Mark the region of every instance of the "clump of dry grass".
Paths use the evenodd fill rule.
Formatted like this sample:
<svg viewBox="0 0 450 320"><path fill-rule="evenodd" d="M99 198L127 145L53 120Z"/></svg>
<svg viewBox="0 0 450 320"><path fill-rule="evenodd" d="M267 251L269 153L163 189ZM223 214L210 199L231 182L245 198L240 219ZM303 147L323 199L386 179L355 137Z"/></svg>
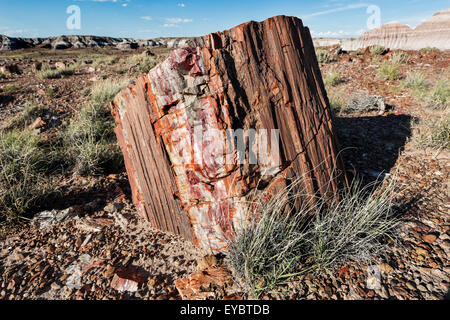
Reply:
<svg viewBox="0 0 450 320"><path fill-rule="evenodd" d="M414 145L420 148L450 149L450 111L446 110L439 116L427 117L414 121L412 126L413 132L412 140Z"/></svg>
<svg viewBox="0 0 450 320"><path fill-rule="evenodd" d="M393 237L399 221L393 217L393 182L385 184L373 192L374 184L363 187L356 181L350 190L342 192L340 199L326 199L310 196L301 191L293 192L302 183L298 179L287 188L274 195L268 202L261 201L261 197L254 197L250 202L248 215L254 217L238 230L234 239L230 241L229 259L232 266L256 299L263 293L272 291L292 277L303 273L331 271L347 262L366 263L373 261L385 248L384 239ZM298 204L296 210L294 204Z"/></svg>
<svg viewBox="0 0 450 320"><path fill-rule="evenodd" d="M316 50L316 54L318 62L323 64L332 62L333 60L332 54L326 50L321 49L317 49L319 50Z"/></svg>
<svg viewBox="0 0 450 320"><path fill-rule="evenodd" d="M331 110L334 114L338 115L342 113L345 113L348 106L349 102L348 98L344 92L340 91L331 90L327 90L327 94L329 101Z"/></svg>
<svg viewBox="0 0 450 320"><path fill-rule="evenodd" d="M377 72L378 77L383 80L397 80L401 78L402 77L401 75L400 64L388 61L384 61L380 66Z"/></svg>
<svg viewBox="0 0 450 320"><path fill-rule="evenodd" d="M101 65L106 65L110 66L116 64L120 60L118 56L112 55L114 56L107 56L98 58L93 61L93 66L96 67L100 66Z"/></svg>
<svg viewBox="0 0 450 320"><path fill-rule="evenodd" d="M392 63L397 64L403 64L407 63L409 58L407 53L403 52L396 52L392 57L391 59Z"/></svg>
<svg viewBox="0 0 450 320"><path fill-rule="evenodd" d="M2 89L6 92L9 92L10 93L18 91L20 88L21 87L17 84L7 84L9 85L5 85Z"/></svg>
<svg viewBox="0 0 450 320"><path fill-rule="evenodd" d="M338 85L343 82L343 80L340 75L339 72L333 69L334 70L330 70L326 75L324 79L324 83L326 86L330 86L333 87Z"/></svg>
<svg viewBox="0 0 450 320"><path fill-rule="evenodd" d="M372 54L377 55L382 55L386 52L386 48L384 46L380 45L375 45L373 46L369 49Z"/></svg>
<svg viewBox="0 0 450 320"><path fill-rule="evenodd" d="M14 219L20 217L24 217L29 211L32 208L41 201L50 193L51 187L51 180L44 174L49 167L50 161L47 151L41 147L39 137L29 130L18 130L8 131L0 130L0 218L5 219Z"/></svg>
<svg viewBox="0 0 450 320"><path fill-rule="evenodd" d="M416 72L407 72L406 78L403 81L403 86L407 88L421 92L427 89L430 85L426 78L422 73Z"/></svg>
<svg viewBox="0 0 450 320"><path fill-rule="evenodd" d="M47 65L44 65L41 70L36 73L37 77L38 77L42 79L58 79L66 76L70 76L74 74L77 66L75 65L68 66L64 68L56 69L49 68L51 67Z"/></svg>
<svg viewBox="0 0 450 320"><path fill-rule="evenodd" d="M108 167L112 167L116 168L122 165L122 157L113 131L115 124L108 108L108 104L122 88L126 86L129 82L128 80L108 80L98 83L92 87L89 101L84 105L76 118L69 126L63 137L68 150L70 159L75 159L75 166L74 173L82 175L94 175L102 172Z"/></svg>
<svg viewBox="0 0 450 320"><path fill-rule="evenodd" d="M145 54L145 53L143 54L138 54L134 55L129 58L129 64L134 67L135 71L139 73L147 73L158 64L161 60L161 59L156 56L151 56Z"/></svg>
<svg viewBox="0 0 450 320"><path fill-rule="evenodd" d="M450 79L441 79L432 86L431 90L426 93L425 98L425 102L427 107L433 109L443 110L449 107L450 101Z"/></svg>

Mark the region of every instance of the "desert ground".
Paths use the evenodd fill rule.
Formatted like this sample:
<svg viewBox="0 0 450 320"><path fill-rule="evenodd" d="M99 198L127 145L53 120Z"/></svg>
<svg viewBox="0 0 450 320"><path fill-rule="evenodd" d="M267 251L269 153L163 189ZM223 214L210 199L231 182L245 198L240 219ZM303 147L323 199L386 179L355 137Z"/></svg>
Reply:
<svg viewBox="0 0 450 320"><path fill-rule="evenodd" d="M108 103L123 86L147 71L167 56L168 49L162 47L143 50L86 49L53 51L49 49L29 49L0 52L0 64L14 64L18 69L0 74L0 132L2 139L0 159L4 164L0 170L1 191L0 204L2 220L0 230L0 299L58 299L99 300L208 298L213 299L246 299L254 297L235 273L226 256L212 256L179 237L160 232L138 217L132 203L130 186L113 131L114 123L109 113ZM441 300L449 297L450 267L449 181L450 121L449 99L450 83L450 52L430 48L414 51L388 50L378 47L346 52L336 47L321 47L316 51L337 128L338 139L348 173L367 182L396 177L395 210L400 222L395 239L386 239L384 252L374 258L381 272L380 285L373 287L368 283L369 265L350 262L330 271L301 274L267 292L261 292L260 299L347 299L412 299ZM192 275L205 285L198 289L193 281L180 281ZM8 154L21 154L17 162L8 161ZM123 278L135 280L124 284Z"/></svg>

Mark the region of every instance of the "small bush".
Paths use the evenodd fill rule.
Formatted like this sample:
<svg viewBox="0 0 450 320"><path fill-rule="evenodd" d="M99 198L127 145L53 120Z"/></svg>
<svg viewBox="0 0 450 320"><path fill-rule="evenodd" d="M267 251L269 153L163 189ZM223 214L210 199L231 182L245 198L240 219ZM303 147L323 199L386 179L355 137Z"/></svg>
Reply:
<svg viewBox="0 0 450 320"><path fill-rule="evenodd" d="M126 73L127 73L129 68L127 66L121 65L123 66L120 66L113 70L116 73L120 75L122 75Z"/></svg>
<svg viewBox="0 0 450 320"><path fill-rule="evenodd" d="M440 49L435 47L426 47L420 50L420 51L426 54L435 54L440 52Z"/></svg>
<svg viewBox="0 0 450 320"><path fill-rule="evenodd" d="M48 168L49 162L48 155L40 146L39 138L31 132L27 131L12 131L10 132L0 131L0 214L2 218L10 219L24 216L50 192L51 186L49 179L44 174Z"/></svg>
<svg viewBox="0 0 450 320"><path fill-rule="evenodd" d="M18 91L20 89L19 85L15 84L8 84L3 87L3 90L6 92L10 92L10 93Z"/></svg>
<svg viewBox="0 0 450 320"><path fill-rule="evenodd" d="M370 52L375 55L382 55L386 52L386 48L383 46L379 45L375 45L370 48Z"/></svg>
<svg viewBox="0 0 450 320"><path fill-rule="evenodd" d="M100 65L112 65L116 64L119 60L119 57L117 56L108 56L106 57L102 57L95 60L94 59L93 65L94 67L98 67Z"/></svg>
<svg viewBox="0 0 450 320"><path fill-rule="evenodd" d="M41 116L44 111L44 108L40 108L36 106L32 101L28 101L25 105L22 111L17 114L11 118L8 125L5 129L11 130L16 128L19 129L24 129L32 123L37 117Z"/></svg>
<svg viewBox="0 0 450 320"><path fill-rule="evenodd" d="M75 74L76 66L69 66L64 68L58 69L52 69L48 66L44 66L41 70L36 73L37 76L42 79L57 79Z"/></svg>
<svg viewBox="0 0 450 320"><path fill-rule="evenodd" d="M70 125L66 133L65 139L68 148L70 157L75 158L75 166L74 173L82 175L93 175L103 172L105 168L115 167L116 169L122 165L122 157L113 131L115 124L107 105L123 87L128 84L128 80L115 81L107 80L93 86L89 102L84 105L78 116Z"/></svg>
<svg viewBox="0 0 450 320"><path fill-rule="evenodd" d="M403 82L403 86L410 89L415 90L421 91L427 89L430 85L423 74L419 73L414 73L408 72L404 81Z"/></svg>
<svg viewBox="0 0 450 320"><path fill-rule="evenodd" d="M139 73L147 73L159 63L160 61L157 57L153 56L149 56L144 54L138 54L130 57L129 60L131 65L134 66L135 71Z"/></svg>
<svg viewBox="0 0 450 320"><path fill-rule="evenodd" d="M319 49L317 51L316 49L316 54L318 62L323 64L332 62L333 60L331 53L325 50Z"/></svg>
<svg viewBox="0 0 450 320"><path fill-rule="evenodd" d="M379 78L383 80L397 80L401 78L400 67L400 65L391 62L385 61L380 66L377 73Z"/></svg>
<svg viewBox="0 0 450 320"><path fill-rule="evenodd" d="M332 70L325 76L324 80L324 84L327 86L332 86L332 87L336 86L342 82L343 82L342 78L341 78L339 73L336 71Z"/></svg>
<svg viewBox="0 0 450 320"><path fill-rule="evenodd" d="M291 186L274 195L269 201L264 203L260 199L265 197L254 197L249 206L249 216L261 218L249 221L238 230L235 239L230 241L229 259L233 267L256 299L264 292L272 291L293 276L309 272L331 271L342 265L350 262L363 263L372 262L385 248L384 239L393 237L393 233L399 222L393 218L392 206L393 182L383 186L372 193L373 185L363 187L355 181L351 190L343 192L340 199L320 199L306 196L306 192L293 192L302 183L298 180L293 182ZM294 209L294 203L299 205L299 209Z"/></svg>
<svg viewBox="0 0 450 320"><path fill-rule="evenodd" d="M328 97L330 105L331 111L335 114L339 114L345 112L348 105L348 99L343 98L345 94L333 92L328 92Z"/></svg>
<svg viewBox="0 0 450 320"><path fill-rule="evenodd" d="M404 52L396 52L392 57L391 59L392 63L397 64L404 64L408 62L408 55Z"/></svg>
<svg viewBox="0 0 450 320"><path fill-rule="evenodd" d="M425 118L418 121L414 121L412 126L413 130L413 143L417 146L421 148L450 149L450 112L446 111L445 113L437 118Z"/></svg>
<svg viewBox="0 0 450 320"><path fill-rule="evenodd" d="M433 109L441 109L439 110L445 109L449 106L450 100L450 80L446 79L442 79L435 83L432 87L430 91L426 94L425 99L426 106Z"/></svg>

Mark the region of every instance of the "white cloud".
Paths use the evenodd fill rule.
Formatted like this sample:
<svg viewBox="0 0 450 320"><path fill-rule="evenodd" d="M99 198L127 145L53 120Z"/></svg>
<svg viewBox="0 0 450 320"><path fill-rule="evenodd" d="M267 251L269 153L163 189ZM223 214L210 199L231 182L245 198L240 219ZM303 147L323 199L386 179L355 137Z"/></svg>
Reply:
<svg viewBox="0 0 450 320"><path fill-rule="evenodd" d="M3 33L8 36L13 37L19 36L29 32L29 30L23 29L12 29L8 27L1 27L0 30Z"/></svg>
<svg viewBox="0 0 450 320"><path fill-rule="evenodd" d="M183 7L183 8L187 6L183 3L179 3L178 5L179 7Z"/></svg>
<svg viewBox="0 0 450 320"><path fill-rule="evenodd" d="M174 18L166 18L166 20L167 22L172 24L183 23L189 23L194 21L191 19Z"/></svg>
<svg viewBox="0 0 450 320"><path fill-rule="evenodd" d="M141 19L149 21L153 19L149 16L142 16Z"/></svg>
<svg viewBox="0 0 450 320"><path fill-rule="evenodd" d="M325 15L327 14L355 9L366 7L370 6L368 5L370 4L362 3L355 3L357 4L352 4L345 6L327 10L321 11L316 12L302 16L303 19L315 16Z"/></svg>
<svg viewBox="0 0 450 320"><path fill-rule="evenodd" d="M323 31L317 32L311 29L311 33L312 37L342 37L355 36L359 36L367 30L364 29L359 29L361 30L353 31L346 31L342 30L336 31Z"/></svg>
<svg viewBox="0 0 450 320"><path fill-rule="evenodd" d="M175 24L171 23L173 24L164 24L163 27L169 28L176 27L180 27L176 24Z"/></svg>
<svg viewBox="0 0 450 320"><path fill-rule="evenodd" d="M122 5L123 7L127 7L129 2L132 0L76 0L74 1L81 2L96 2L105 3L109 2L116 3L123 3Z"/></svg>

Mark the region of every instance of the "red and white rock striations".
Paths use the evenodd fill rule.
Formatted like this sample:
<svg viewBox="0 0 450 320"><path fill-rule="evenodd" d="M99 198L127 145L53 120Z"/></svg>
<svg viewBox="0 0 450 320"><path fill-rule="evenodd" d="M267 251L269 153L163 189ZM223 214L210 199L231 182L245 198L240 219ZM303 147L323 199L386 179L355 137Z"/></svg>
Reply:
<svg viewBox="0 0 450 320"><path fill-rule="evenodd" d="M406 25L396 22L391 22L377 28L367 31L356 40L346 40L342 41L342 46L344 50L354 50L374 45L382 45L391 49L416 50L428 47L435 47L444 50L450 49L450 8L434 14L429 20L424 22L413 29Z"/></svg>
<svg viewBox="0 0 450 320"><path fill-rule="evenodd" d="M151 221L155 227L181 235L214 252L226 251L228 243L242 223L255 217L248 216L248 195L257 189L270 195L276 190L284 187L295 177L302 179L302 187L311 194L333 195L346 181L342 160L339 155L329 106L309 31L297 17L276 16L260 23L248 22L227 31L212 34L194 40L196 47L186 47L172 51L168 58L119 94L112 103L112 111L117 124L116 133L123 152L136 207L141 216ZM245 137L245 141L250 145L243 156L245 161L240 161L238 143L227 144L226 137L230 129L254 132L255 140ZM258 148L265 142L264 133L268 134L268 150ZM271 140L271 133L277 130L281 139ZM253 155L258 161L255 165L251 160Z"/></svg>
<svg viewBox="0 0 450 320"><path fill-rule="evenodd" d="M448 9L443 11L439 12L434 15L428 20L417 26L409 37L408 44L407 48L414 49L418 49L428 47L434 47L438 48L442 50L446 50L450 49L450 9Z"/></svg>
<svg viewBox="0 0 450 320"><path fill-rule="evenodd" d="M357 40L359 43L358 47L362 48L379 44L391 49L404 48L408 45L409 34L413 31L409 26L396 22L391 22L384 25L379 28L376 28L366 32Z"/></svg>

